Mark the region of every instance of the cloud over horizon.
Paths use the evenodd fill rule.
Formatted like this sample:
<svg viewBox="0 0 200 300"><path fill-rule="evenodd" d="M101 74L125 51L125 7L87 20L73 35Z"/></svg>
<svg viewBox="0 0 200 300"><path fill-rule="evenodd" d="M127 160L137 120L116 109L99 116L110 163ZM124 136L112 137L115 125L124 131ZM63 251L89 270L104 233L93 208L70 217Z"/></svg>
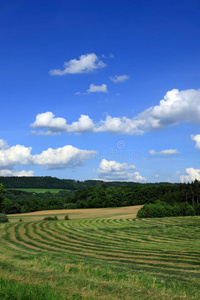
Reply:
<svg viewBox="0 0 200 300"><path fill-rule="evenodd" d="M24 177L30 177L34 176L34 171L30 170L28 171L23 170L21 171L12 171L14 170L2 169L4 170L0 170L0 176L9 176Z"/></svg>
<svg viewBox="0 0 200 300"><path fill-rule="evenodd" d="M187 182L191 182L195 180L196 178L199 182L200 180L200 169L188 168L187 167L186 172L187 174L185 175L181 175L180 178L181 183Z"/></svg>
<svg viewBox="0 0 200 300"><path fill-rule="evenodd" d="M49 133L62 132L96 132L106 132L114 134L141 135L149 131L161 130L168 126L177 125L184 122L189 122L197 124L200 123L200 90L189 90L181 91L174 89L167 93L157 106L151 107L142 112L131 119L126 117L112 117L107 115L105 119L95 123L92 120L88 115L81 115L78 122L74 122L70 125L67 125L66 119L62 118L55 118L53 113L49 112L38 114L35 121L31 126L36 129L47 129ZM85 122L81 123L83 119L89 122L90 126L82 128ZM76 131L74 124L79 124Z"/></svg>
<svg viewBox="0 0 200 300"><path fill-rule="evenodd" d="M135 170L136 167L133 165L129 165L126 163L121 163L114 161L109 161L105 159L102 159L102 160L97 171L97 178L106 181L133 181L138 182L147 180L146 178L141 176L138 172L131 173L130 171Z"/></svg>
<svg viewBox="0 0 200 300"><path fill-rule="evenodd" d="M51 169L72 168L83 165L85 161L89 159L93 159L97 153L96 151L92 150L82 150L74 147L70 145L67 145L63 147L55 149L49 148L41 153L35 155L31 155L32 147L26 147L22 145L18 145L10 147L9 146L5 149L0 149L0 174L5 174L5 176L13 174L20 174L15 176L23 176L24 173L26 177L27 172L25 171L15 172L11 171L18 166L23 165L36 165L44 167L46 169ZM32 176L32 171L28 171L28 175ZM3 144L2 139L1 142Z"/></svg>
<svg viewBox="0 0 200 300"><path fill-rule="evenodd" d="M57 75L62 76L68 74L76 74L93 72L95 69L99 69L105 67L106 65L103 61L99 60L98 56L96 54L92 53L88 54L79 56L79 60L75 59L71 59L70 61L64 63L64 68L63 70L59 69L53 69L49 71L50 75L55 76Z"/></svg>

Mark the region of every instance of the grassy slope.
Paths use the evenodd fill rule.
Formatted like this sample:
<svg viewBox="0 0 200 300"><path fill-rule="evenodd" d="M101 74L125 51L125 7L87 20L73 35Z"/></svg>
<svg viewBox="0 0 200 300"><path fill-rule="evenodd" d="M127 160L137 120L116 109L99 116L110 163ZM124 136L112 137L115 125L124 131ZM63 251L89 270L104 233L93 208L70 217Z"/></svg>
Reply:
<svg viewBox="0 0 200 300"><path fill-rule="evenodd" d="M0 273L2 278L14 279L18 282L33 283L38 287L46 289L46 284L50 285L52 292L60 293L67 299L200 299L200 279L200 217L187 217L137 220L123 218L124 212L119 213L117 218L115 209L109 209L110 217L115 216L115 218L104 218L96 213L96 218L91 219L87 218L83 219L80 212L80 218L64 221L61 214L57 216L61 219L57 221L31 221L32 216L26 216L26 222L12 222L0 225ZM87 210L85 210L85 216L87 216ZM48 297L43 299L52 299Z"/></svg>

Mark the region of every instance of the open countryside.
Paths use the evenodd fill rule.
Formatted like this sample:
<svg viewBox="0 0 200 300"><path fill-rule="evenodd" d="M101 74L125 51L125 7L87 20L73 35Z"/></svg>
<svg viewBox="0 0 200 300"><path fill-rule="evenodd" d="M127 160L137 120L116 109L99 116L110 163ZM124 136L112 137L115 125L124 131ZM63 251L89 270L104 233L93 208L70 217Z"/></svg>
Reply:
<svg viewBox="0 0 200 300"><path fill-rule="evenodd" d="M38 295L43 295L43 299L155 299L199 299L200 295L200 216L148 219L126 218L128 212L134 216L140 207L123 207L125 208L94 209L40 212L9 216L10 223L0 224L0 254L1 290L15 291L17 299L27 299L25 293L32 293L36 296L28 299L40 299ZM51 213L52 217L57 214L58 220L45 222L44 217ZM66 212L69 216L70 220L63 220ZM20 293L25 295L20 298Z"/></svg>

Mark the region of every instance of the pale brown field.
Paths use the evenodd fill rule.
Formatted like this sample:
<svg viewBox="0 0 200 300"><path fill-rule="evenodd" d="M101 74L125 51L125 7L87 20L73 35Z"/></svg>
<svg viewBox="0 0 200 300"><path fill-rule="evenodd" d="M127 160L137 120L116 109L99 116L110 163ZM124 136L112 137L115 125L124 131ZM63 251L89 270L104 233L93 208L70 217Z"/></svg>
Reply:
<svg viewBox="0 0 200 300"><path fill-rule="evenodd" d="M8 215L11 222L16 221L20 218L21 218L25 221L26 218L30 221L38 220L42 220L46 215L53 215L51 216L57 215L59 219L63 219L64 215L68 215L70 219L81 219L102 218L110 218L114 219L119 218L119 219L124 218L135 218L139 209L143 206L141 205L137 205L139 206L133 206L114 208L103 208L81 209L76 209L58 210L54 210L38 211L29 213L19 214Z"/></svg>

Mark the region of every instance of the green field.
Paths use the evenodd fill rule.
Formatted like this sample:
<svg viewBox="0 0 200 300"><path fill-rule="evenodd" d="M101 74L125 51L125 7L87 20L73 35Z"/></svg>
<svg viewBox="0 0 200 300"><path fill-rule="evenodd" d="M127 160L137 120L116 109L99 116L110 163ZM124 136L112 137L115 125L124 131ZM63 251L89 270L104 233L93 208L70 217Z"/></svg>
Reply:
<svg viewBox="0 0 200 300"><path fill-rule="evenodd" d="M0 224L0 299L80 299L168 299L200 299L200 217L180 217L156 219L144 219L108 218L78 219L73 219L66 221L59 215L60 220L56 221L29 221L27 216L25 222L12 222Z"/></svg>
<svg viewBox="0 0 200 300"><path fill-rule="evenodd" d="M14 189L6 189L9 190L18 190L27 192L32 193L44 193L48 192L53 193L57 193L61 191L68 191L70 190L62 189L45 189L29 188L14 188L16 189L12 188Z"/></svg>

